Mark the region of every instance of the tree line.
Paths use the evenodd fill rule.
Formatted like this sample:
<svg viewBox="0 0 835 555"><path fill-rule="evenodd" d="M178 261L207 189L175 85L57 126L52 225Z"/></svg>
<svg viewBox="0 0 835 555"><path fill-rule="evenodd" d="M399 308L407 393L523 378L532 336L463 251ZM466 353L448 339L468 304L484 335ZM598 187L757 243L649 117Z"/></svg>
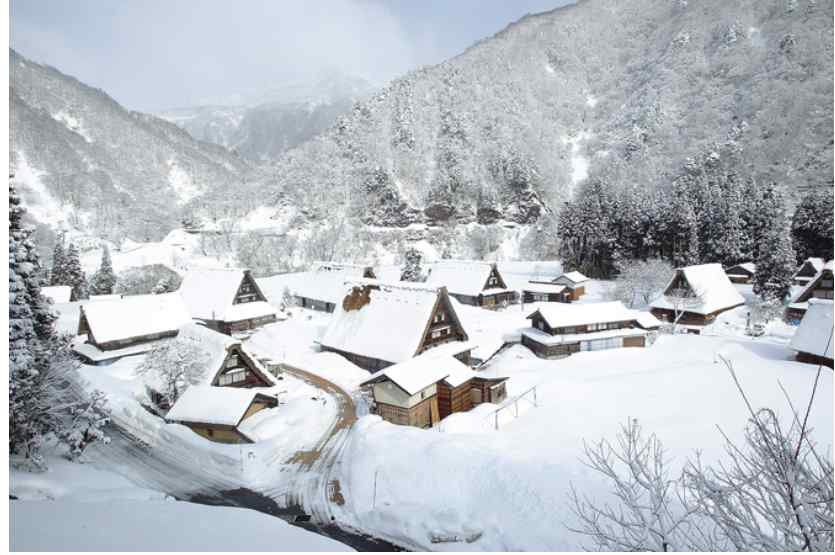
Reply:
<svg viewBox="0 0 835 555"><path fill-rule="evenodd" d="M560 244L560 254L566 266L598 278L612 278L628 260L662 259L676 267L717 262L725 266L754 261L758 266L753 289L763 297L783 299L789 294L792 277L799 262L811 255L831 259L833 248L832 191L810 192L798 206L791 219L786 209L788 196L784 187L774 182L761 183L739 172L734 151L727 147L711 151L689 161L668 190L651 190L638 184L615 190L599 179L588 182L571 201L565 203L559 211L557 236Z"/></svg>

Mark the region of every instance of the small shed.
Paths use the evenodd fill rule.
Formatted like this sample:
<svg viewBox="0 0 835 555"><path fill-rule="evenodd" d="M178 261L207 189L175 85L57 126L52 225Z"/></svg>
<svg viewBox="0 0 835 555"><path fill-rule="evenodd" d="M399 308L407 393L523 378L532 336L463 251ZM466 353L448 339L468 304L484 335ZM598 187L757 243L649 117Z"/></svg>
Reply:
<svg viewBox="0 0 835 555"><path fill-rule="evenodd" d="M756 265L752 262L745 262L728 267L725 272L731 282L739 284L750 284L756 271Z"/></svg>
<svg viewBox="0 0 835 555"><path fill-rule="evenodd" d="M833 300L810 299L808 307L790 343L790 347L796 351L796 359L800 362L825 365L833 369L833 332L835 328L833 324Z"/></svg>
<svg viewBox="0 0 835 555"><path fill-rule="evenodd" d="M570 271L561 275L553 280L552 283L565 286L568 290L570 294L569 297L571 301L578 300L581 296L585 294L585 288L589 278L580 272L578 271Z"/></svg>
<svg viewBox="0 0 835 555"><path fill-rule="evenodd" d="M190 271L185 275L178 291L184 300L192 318L205 324L212 329L228 334L250 330L277 320L277 311L269 303L249 270L239 269L199 269Z"/></svg>
<svg viewBox="0 0 835 555"><path fill-rule="evenodd" d="M206 386L192 385L182 394L166 416L166 421L185 425L208 440L221 443L253 443L254 439L244 428L245 421L260 411L278 406L278 397L247 389L222 388Z"/></svg>
<svg viewBox="0 0 835 555"><path fill-rule="evenodd" d="M450 374L438 383L438 398L439 414L441 419L458 412L465 412L482 403L500 403L506 399L506 377L486 378L463 364L450 365Z"/></svg>
<svg viewBox="0 0 835 555"><path fill-rule="evenodd" d="M562 302L564 303L571 302L572 298L571 290L567 286L545 281L529 281L522 289L523 303L544 302Z"/></svg>

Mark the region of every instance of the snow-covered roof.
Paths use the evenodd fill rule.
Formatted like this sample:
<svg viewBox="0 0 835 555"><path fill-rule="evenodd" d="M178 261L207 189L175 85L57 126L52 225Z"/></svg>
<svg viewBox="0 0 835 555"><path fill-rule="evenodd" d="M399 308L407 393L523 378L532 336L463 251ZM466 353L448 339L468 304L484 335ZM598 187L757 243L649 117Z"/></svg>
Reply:
<svg viewBox="0 0 835 555"><path fill-rule="evenodd" d="M705 315L744 304L744 298L730 281L719 263L712 263L685 267L677 270L665 290L665 294L652 302L650 307L671 310L679 309L688 312ZM678 306L666 293L679 274L683 274L693 291L695 296Z"/></svg>
<svg viewBox="0 0 835 555"><path fill-rule="evenodd" d="M202 350L206 352L209 360L207 364L206 385L210 384L220 369L231 347L236 346L250 359L255 367L255 371L259 373L270 383L275 383L274 379L258 360L256 356L252 354L240 340L210 329L203 325L191 322L181 328L177 339L181 341L192 341Z"/></svg>
<svg viewBox="0 0 835 555"><path fill-rule="evenodd" d="M795 273L793 277L797 277L798 274L808 265L812 267L816 273L823 269L825 263L824 259L815 257L810 257L803 262Z"/></svg>
<svg viewBox="0 0 835 555"><path fill-rule="evenodd" d="M816 286L816 284L821 277L824 271L833 272L833 261L830 261L821 266L815 276L810 279L796 295L792 298L791 302L796 303L809 300L812 292Z"/></svg>
<svg viewBox="0 0 835 555"><path fill-rule="evenodd" d="M491 272L495 265L494 263L478 261L442 260L432 265L431 270L427 279L426 284L434 286L446 286L449 293L471 296L477 296L482 293L489 293L484 290ZM503 290L497 288L494 292L499 292Z"/></svg>
<svg viewBox="0 0 835 555"><path fill-rule="evenodd" d="M753 275L756 271L756 267L755 263L751 262L746 262L731 266L726 270L726 274L731 275L747 275L737 273L739 268L748 274Z"/></svg>
<svg viewBox="0 0 835 555"><path fill-rule="evenodd" d="M330 324L321 340L322 346L394 363L406 360L414 356L423 338L431 315L440 294L440 289L421 285L409 286L397 284L380 285L379 289L371 288L369 292L369 302L357 309L345 310L341 301L337 303ZM345 293L350 292L350 286L346 286Z"/></svg>
<svg viewBox="0 0 835 555"><path fill-rule="evenodd" d="M790 347L797 351L833 359L833 329L833 301L812 298L809 302L808 308L790 343Z"/></svg>
<svg viewBox="0 0 835 555"><path fill-rule="evenodd" d="M523 286L523 291L535 293L552 294L560 294L566 289L566 285L560 285L552 283L533 282L529 282Z"/></svg>
<svg viewBox="0 0 835 555"><path fill-rule="evenodd" d="M365 273L369 271L373 274L373 267L369 265L347 263L318 261L313 263L313 270L317 272L332 272L341 274L345 277L354 277L359 278L366 277Z"/></svg>
<svg viewBox="0 0 835 555"><path fill-rule="evenodd" d="M648 329L659 328L662 324L662 322L654 316L651 312L643 311L636 311L636 320L638 324L641 328Z"/></svg>
<svg viewBox="0 0 835 555"><path fill-rule="evenodd" d="M590 341L620 337L631 337L646 336L648 332L646 330L635 328L624 328L577 334L565 334L551 335L535 328L529 328L522 331L522 335L526 336L535 341L541 344L549 346Z"/></svg>
<svg viewBox="0 0 835 555"><path fill-rule="evenodd" d="M41 287L41 294L45 297L51 299L53 303L66 303L70 302L72 289L70 286L59 285L57 286L47 286Z"/></svg>
<svg viewBox="0 0 835 555"><path fill-rule="evenodd" d="M101 295L89 295L89 301L117 300L123 298L123 295L119 294L105 294Z"/></svg>
<svg viewBox="0 0 835 555"><path fill-rule="evenodd" d="M636 311L630 310L619 301L596 303L554 303L542 306L527 317L531 318L536 312L540 314L551 328L572 327L593 324L636 320L638 316Z"/></svg>
<svg viewBox="0 0 835 555"><path fill-rule="evenodd" d="M164 340L149 341L119 349L102 350L90 343L86 343L86 336L80 336L84 341L73 342L71 348L74 352L93 363L97 363L145 353L153 349Z"/></svg>
<svg viewBox="0 0 835 555"><path fill-rule="evenodd" d="M243 269L195 269L186 273L178 291L184 300L192 318L207 320L234 321L276 313L267 303L255 302L257 306L253 308L240 308L234 307L233 302L246 273ZM254 316L237 317L239 312L249 314L249 310L253 311Z"/></svg>
<svg viewBox="0 0 835 555"><path fill-rule="evenodd" d="M589 278L578 271L570 271L563 274L554 280L555 282L562 279L567 280L571 282L576 285L588 281Z"/></svg>
<svg viewBox="0 0 835 555"><path fill-rule="evenodd" d="M166 420L176 422L198 423L231 426L236 427L240 422L257 395L264 394L254 389L192 385L183 393L166 415Z"/></svg>
<svg viewBox="0 0 835 555"><path fill-rule="evenodd" d="M96 342L103 343L161 333L176 331L191 320L187 310L179 294L175 293L128 296L121 299L107 300L83 304L80 314L85 317Z"/></svg>
<svg viewBox="0 0 835 555"><path fill-rule="evenodd" d="M276 315L276 309L271 306L268 302L262 301L254 301L256 302L240 303L231 305L222 316L221 320L228 322L232 322L272 315Z"/></svg>
<svg viewBox="0 0 835 555"><path fill-rule="evenodd" d="M376 372L367 380L360 385L364 385L388 379L396 384L410 395L414 394L454 374L456 381L471 371L467 366L452 356L440 355L428 351L418 356Z"/></svg>
<svg viewBox="0 0 835 555"><path fill-rule="evenodd" d="M352 281L349 277L339 272L304 272L288 275L284 281L287 288L292 295L336 304L341 301L349 287L345 283Z"/></svg>

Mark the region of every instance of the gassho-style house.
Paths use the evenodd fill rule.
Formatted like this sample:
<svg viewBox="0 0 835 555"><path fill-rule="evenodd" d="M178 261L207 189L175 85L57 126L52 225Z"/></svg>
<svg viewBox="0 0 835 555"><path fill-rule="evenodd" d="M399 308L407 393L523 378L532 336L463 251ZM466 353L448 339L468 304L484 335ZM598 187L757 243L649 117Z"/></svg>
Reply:
<svg viewBox="0 0 835 555"><path fill-rule="evenodd" d="M704 326L713 322L718 314L744 304L744 299L731 282L719 263L712 263L685 267L676 269L673 276L661 296L650 304L651 313L660 320L673 323L692 333L699 333Z"/></svg>
<svg viewBox="0 0 835 555"><path fill-rule="evenodd" d="M192 318L221 333L229 334L250 330L277 320L277 311L270 305L257 283L248 270L238 269L200 269L189 271L185 276L178 291L182 297Z"/></svg>
<svg viewBox="0 0 835 555"><path fill-rule="evenodd" d="M342 300L338 305L320 342L321 349L339 354L360 367L373 372L414 357L427 350L452 343L447 349L454 351L454 355L467 364L472 347L444 287L433 287L420 284L390 284L372 281L345 286Z"/></svg>
<svg viewBox="0 0 835 555"><path fill-rule="evenodd" d="M808 307L803 316L801 322L791 340L790 346L796 353L796 360L800 362L818 365L823 365L833 369L833 344L835 340L833 336L833 301L813 298L808 301Z"/></svg>
<svg viewBox="0 0 835 555"><path fill-rule="evenodd" d="M427 279L426 285L437 287L445 286L449 294L463 304L488 308L503 306L517 301L519 295L516 291L509 289L501 275L496 263L477 261L443 260L433 264Z"/></svg>

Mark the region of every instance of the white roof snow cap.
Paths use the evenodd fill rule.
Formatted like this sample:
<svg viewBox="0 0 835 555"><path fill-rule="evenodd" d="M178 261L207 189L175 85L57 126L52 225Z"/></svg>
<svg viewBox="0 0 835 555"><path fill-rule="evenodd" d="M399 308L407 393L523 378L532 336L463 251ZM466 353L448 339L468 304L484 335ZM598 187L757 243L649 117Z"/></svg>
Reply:
<svg viewBox="0 0 835 555"><path fill-rule="evenodd" d="M237 426L252 403L256 395L263 393L253 389L191 385L179 398L166 416L166 421L197 423L231 426Z"/></svg>
<svg viewBox="0 0 835 555"><path fill-rule="evenodd" d="M818 271L815 276L810 279L797 294L793 297L791 301L792 303L799 302L798 300L806 295L809 290L813 288L824 270L833 271L833 261L831 260L824 264Z"/></svg>
<svg viewBox="0 0 835 555"><path fill-rule="evenodd" d="M411 396L426 388L446 378L454 376L453 380L460 385L459 380L464 379L469 379L475 374L463 363L451 356L437 355L428 350L427 352L411 359L391 366L375 373L361 385L376 382L386 378L395 383Z"/></svg>
<svg viewBox="0 0 835 555"><path fill-rule="evenodd" d="M233 302L244 277L245 273L243 269L195 269L186 273L180 286L179 291L190 313L192 318L207 320L236 321L227 319L227 314L233 307ZM246 318L261 316L267 314L265 306L261 305L257 308L261 311L254 316L246 316ZM274 314L276 310L270 310Z"/></svg>
<svg viewBox="0 0 835 555"><path fill-rule="evenodd" d="M833 360L833 343L835 339L833 335L833 301L818 299L811 299L807 310L790 343L790 347L794 350L827 358Z"/></svg>
<svg viewBox="0 0 835 555"><path fill-rule="evenodd" d="M817 272L824 268L825 262L822 258L810 257L805 260L798 269L795 275L797 275L803 267L807 264L811 265L815 270Z"/></svg>
<svg viewBox="0 0 835 555"><path fill-rule="evenodd" d="M563 274L556 279L564 278L574 283L575 284L579 284L583 282L588 281L589 278L580 272L578 271L572 271Z"/></svg>
<svg viewBox="0 0 835 555"><path fill-rule="evenodd" d="M364 277L365 271L370 269L373 273L373 268L369 265L347 263L331 262L326 262L318 261L313 264L314 271L319 272L328 272L339 273L346 277L355 277L359 278Z"/></svg>
<svg viewBox="0 0 835 555"><path fill-rule="evenodd" d="M471 296L478 296L487 284L487 280L495 264L490 262L474 261L442 260L432 265L431 270L427 279L426 284L436 286L446 286L449 293Z"/></svg>
<svg viewBox="0 0 835 555"><path fill-rule="evenodd" d="M100 301L87 303L82 306L81 313L86 316L87 322L97 343L107 343L113 341L178 330L182 326L189 323L191 319L179 294L175 292L166 294L127 296L121 299Z"/></svg>
<svg viewBox="0 0 835 555"><path fill-rule="evenodd" d="M552 283L547 283L529 282L522 287L523 291L537 293L558 294L563 292L566 288L566 286Z"/></svg>
<svg viewBox="0 0 835 555"><path fill-rule="evenodd" d="M51 299L53 303L70 303L72 288L69 286L58 285L60 286L47 286L41 287L41 294L45 297Z"/></svg>
<svg viewBox="0 0 835 555"><path fill-rule="evenodd" d="M693 290L696 296L679 307L682 311L700 314L709 314L744 304L744 299L735 286L731 283L720 264L715 263L684 267L677 270L667 287L672 283L678 272L682 272ZM665 294L651 303L651 307L672 310L677 306Z"/></svg>
<svg viewBox="0 0 835 555"><path fill-rule="evenodd" d="M661 326L662 322L653 315L652 313L644 311L638 311L636 314L636 320L639 326L645 329L657 328Z"/></svg>
<svg viewBox="0 0 835 555"><path fill-rule="evenodd" d="M419 285L414 287L394 285L389 286L381 285L379 289L370 289L369 302L358 309L345 311L341 299L337 303L331 321L321 341L322 346L395 363L406 360L414 356L422 339L439 294L439 289ZM347 294L352 286L346 285L343 291Z"/></svg>
<svg viewBox="0 0 835 555"><path fill-rule="evenodd" d="M738 264L732 266L727 269L727 273L730 275L737 275L730 272L736 268L740 268L746 271L751 274L754 274L756 271L756 267L755 263L751 262L742 263Z"/></svg>
<svg viewBox="0 0 835 555"><path fill-rule="evenodd" d="M543 306L527 317L529 318L538 311L551 328L578 326L599 323L615 322L636 320L638 313L625 307L621 301L612 301L599 303L578 303L574 304L562 303L555 303Z"/></svg>

